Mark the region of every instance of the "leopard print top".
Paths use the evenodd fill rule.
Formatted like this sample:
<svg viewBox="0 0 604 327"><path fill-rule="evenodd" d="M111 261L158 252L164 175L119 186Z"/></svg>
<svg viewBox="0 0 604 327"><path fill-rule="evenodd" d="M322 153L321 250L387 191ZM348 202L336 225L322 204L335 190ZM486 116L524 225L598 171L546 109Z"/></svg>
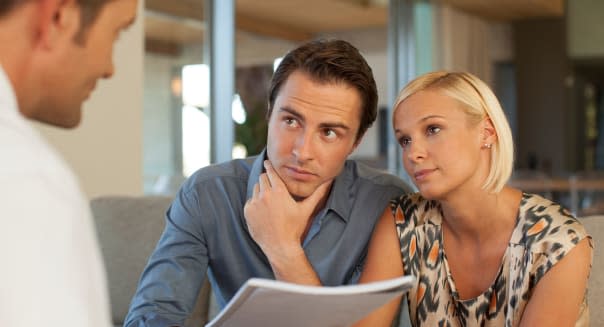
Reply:
<svg viewBox="0 0 604 327"><path fill-rule="evenodd" d="M495 281L483 294L471 299L460 299L453 279L451 275L442 245L442 210L437 202L426 200L417 193L403 196L391 202L392 212L395 218L405 273L416 276L417 284L409 292L407 298L412 326L518 326L525 308L534 288L545 273L581 240L588 237L593 248L591 238L580 223L566 209L537 195L523 194L515 227ZM587 326L589 322L588 306L584 298L577 326Z"/></svg>

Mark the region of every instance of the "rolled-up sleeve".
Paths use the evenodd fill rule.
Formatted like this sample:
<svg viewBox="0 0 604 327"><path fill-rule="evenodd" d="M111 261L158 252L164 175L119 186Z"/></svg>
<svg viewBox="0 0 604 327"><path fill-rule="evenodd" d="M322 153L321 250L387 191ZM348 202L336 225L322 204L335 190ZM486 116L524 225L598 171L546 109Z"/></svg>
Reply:
<svg viewBox="0 0 604 327"><path fill-rule="evenodd" d="M166 214L166 227L142 274L138 287L130 306L129 312L125 320L124 327L154 327L177 326L182 325L191 313L203 282L205 278L208 265L208 257L207 244L203 234L202 221L199 209L204 207L199 202L199 197L194 189L187 189L183 187L179 192Z"/></svg>

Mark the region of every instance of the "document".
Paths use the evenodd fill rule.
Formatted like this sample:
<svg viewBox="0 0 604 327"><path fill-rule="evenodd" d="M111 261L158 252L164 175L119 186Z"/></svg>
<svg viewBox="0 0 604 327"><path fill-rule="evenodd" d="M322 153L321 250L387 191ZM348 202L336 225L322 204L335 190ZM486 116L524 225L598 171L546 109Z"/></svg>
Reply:
<svg viewBox="0 0 604 327"><path fill-rule="evenodd" d="M363 284L329 287L307 286L266 279L254 278L250 279L245 283L222 311L205 327L237 327L241 326L260 327L282 326L293 327L301 326L326 327L349 326L363 318L373 311L396 297L401 296L411 288L415 282L415 278L411 276L405 276L394 279Z"/></svg>

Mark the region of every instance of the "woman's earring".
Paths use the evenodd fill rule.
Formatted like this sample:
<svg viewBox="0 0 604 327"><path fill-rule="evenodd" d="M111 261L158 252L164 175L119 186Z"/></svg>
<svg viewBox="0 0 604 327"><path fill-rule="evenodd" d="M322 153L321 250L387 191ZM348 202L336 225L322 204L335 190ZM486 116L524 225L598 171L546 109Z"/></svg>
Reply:
<svg viewBox="0 0 604 327"><path fill-rule="evenodd" d="M493 144L487 143L485 143L483 147L489 149L491 149L492 145Z"/></svg>

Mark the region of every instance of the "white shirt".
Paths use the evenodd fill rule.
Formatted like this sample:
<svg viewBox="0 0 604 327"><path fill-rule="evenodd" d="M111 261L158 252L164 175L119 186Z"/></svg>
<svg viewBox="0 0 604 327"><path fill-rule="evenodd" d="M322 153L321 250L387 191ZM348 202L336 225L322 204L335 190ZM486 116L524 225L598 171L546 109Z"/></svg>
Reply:
<svg viewBox="0 0 604 327"><path fill-rule="evenodd" d="M110 313L104 268L88 203L83 195L73 174L60 157L19 112L15 95L7 76L0 65L0 326L22 327L29 326L110 327Z"/></svg>

